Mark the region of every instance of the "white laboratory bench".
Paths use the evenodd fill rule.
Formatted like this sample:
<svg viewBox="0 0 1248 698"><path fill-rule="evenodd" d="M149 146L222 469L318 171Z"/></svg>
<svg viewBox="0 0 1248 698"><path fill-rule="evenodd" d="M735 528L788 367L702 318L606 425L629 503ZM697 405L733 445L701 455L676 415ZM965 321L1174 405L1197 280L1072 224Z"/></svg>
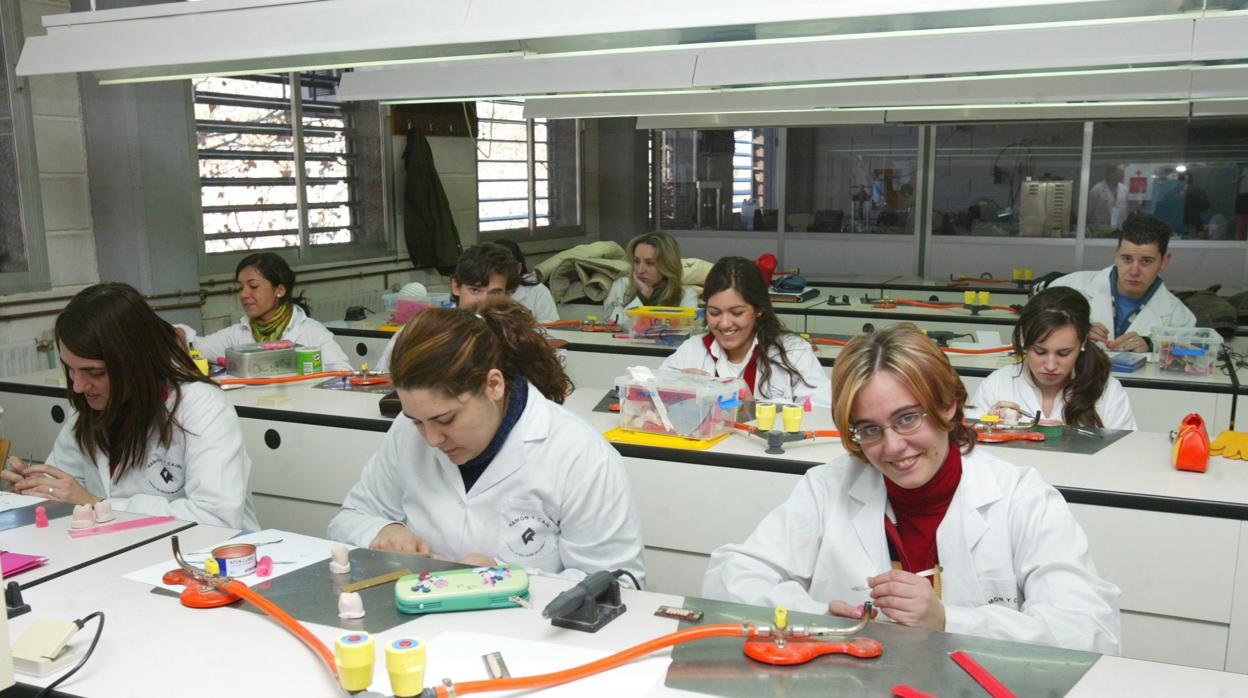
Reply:
<svg viewBox="0 0 1248 698"><path fill-rule="evenodd" d="M1087 531L1100 572L1123 589L1126 656L1248 673L1248 464L1214 457L1207 474L1179 473L1170 467L1167 435L1137 431L1093 456L999 448L1004 458L1036 468L1063 493ZM767 456L761 441L737 433L705 452L620 445L642 520L651 588L672 593L697 594L708 554L719 545L744 539L763 516L786 498L804 471L844 453L838 441L792 445L783 456ZM280 386L250 387L229 392L242 419L246 445L254 463L252 485L261 525L320 536L391 423L379 414L377 394L342 393L297 383ZM18 435L15 453L46 453L59 428L49 414L66 403L57 372L50 371L0 383L6 436ZM606 391L585 386L568 398L567 406L603 432L617 425L618 416L591 411ZM805 428L831 428L830 414L821 410L809 415Z"/></svg>
<svg viewBox="0 0 1248 698"><path fill-rule="evenodd" d="M25 598L35 611L8 621L10 638L21 634L37 614L71 620L101 610L107 621L97 648L82 669L59 688L68 694L92 697L124 694L137 697L177 695L189 698L219 696L224 684L245 695L339 696L344 694L310 650L267 616L237 608L193 609L181 606L178 600L122 575L166 560L173 566L167 539L135 547L29 590ZM651 615L658 605L680 606L686 601L680 596L623 589L622 597L629 610L595 634L556 628L540 617L540 609L570 583L557 579L533 577L529 586L534 607L418 616L373 636L377 649L370 695L391 695L382 647L396 638L415 636L427 641L430 654L424 685L435 685L443 678L470 679L434 653L443 633L472 633L499 638L493 642L526 641L577 649L615 652L676 630L678 622ZM1248 676L1119 658L1085 655L1093 664L1067 695L1074 696L1228 696L1248 693ZM852 680L829 684L822 695L855 695L854 672L894 667L888 682L916 682L932 672L929 664L946 661L934 647L975 646L972 652L989 668L1047 651L1033 646L984 640L876 623L864 633L884 639L887 657L890 646L913 657L930 650L931 662L910 662L908 671L887 663L876 666L851 660L832 669ZM656 698L702 695L667 687L664 678L672 654L665 649L649 659L639 684L628 684L641 695ZM179 534L184 550L208 547L229 539L238 531L200 525ZM980 690L964 673L943 666L942 684L921 686L948 695L970 694ZM778 672L743 664L764 694L784 688L766 678ZM312 622L304 626L330 647L344 629ZM523 657L505 652L512 675L527 675ZM70 642L72 647L86 647L95 629L92 622ZM500 648L482 646L457 664L478 667L477 656ZM24 686L46 686L61 672L45 678L17 676ZM1014 682L1010 687L1025 696L1025 688ZM830 668L839 664L834 660L819 660ZM781 674L786 676L803 670L796 667ZM716 679L715 672L699 678ZM1044 690L1033 682L1027 688Z"/></svg>

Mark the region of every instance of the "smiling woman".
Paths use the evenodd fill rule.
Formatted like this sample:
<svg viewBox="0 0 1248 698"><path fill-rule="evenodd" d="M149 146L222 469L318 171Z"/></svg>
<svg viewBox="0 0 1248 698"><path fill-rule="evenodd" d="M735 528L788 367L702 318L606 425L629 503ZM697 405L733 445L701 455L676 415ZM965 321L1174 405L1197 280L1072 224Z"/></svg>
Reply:
<svg viewBox="0 0 1248 698"><path fill-rule="evenodd" d="M55 332L73 411L65 423L45 464L29 466L13 458L0 476L20 492L77 504L92 504L107 499L114 509L154 515L171 515L183 520L251 530L259 529L247 491L251 463L244 448L239 420L230 401L192 364L173 327L158 317L134 289L122 283L94 285L76 294L56 321Z"/></svg>
<svg viewBox="0 0 1248 698"><path fill-rule="evenodd" d="M834 418L848 454L832 463L810 469L787 501L766 517L744 543L724 546L714 552L704 580L704 597L858 618L867 599L894 621L924 628L1110 653L1120 650L1119 588L1097 577L1084 533L1060 495L1032 469L1020 468L987 453L974 451L974 434L962 421L966 391L943 352L913 325L901 324L851 339L839 356L833 372Z"/></svg>
<svg viewBox="0 0 1248 698"><path fill-rule="evenodd" d="M476 565L511 563L576 580L594 571L624 569L643 579L641 529L618 453L589 425L560 406L573 385L527 309L505 297L487 299L473 309L428 309L415 316L398 334L390 370L403 409L328 528L331 539L376 549L432 554Z"/></svg>

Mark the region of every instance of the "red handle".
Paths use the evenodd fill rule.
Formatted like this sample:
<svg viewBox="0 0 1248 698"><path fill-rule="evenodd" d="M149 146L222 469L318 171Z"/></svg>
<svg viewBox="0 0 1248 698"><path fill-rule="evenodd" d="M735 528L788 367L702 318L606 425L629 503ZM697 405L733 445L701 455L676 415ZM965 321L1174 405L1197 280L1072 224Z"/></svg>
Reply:
<svg viewBox="0 0 1248 698"><path fill-rule="evenodd" d="M973 678L994 698L1017 698L1015 694L984 668L963 651L955 651L950 655L952 660L967 672Z"/></svg>

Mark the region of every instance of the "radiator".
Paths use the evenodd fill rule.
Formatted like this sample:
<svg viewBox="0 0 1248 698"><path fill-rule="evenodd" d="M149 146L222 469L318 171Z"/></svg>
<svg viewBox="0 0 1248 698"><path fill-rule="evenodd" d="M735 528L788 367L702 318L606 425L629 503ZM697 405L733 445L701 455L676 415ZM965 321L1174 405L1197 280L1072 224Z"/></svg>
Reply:
<svg viewBox="0 0 1248 698"><path fill-rule="evenodd" d="M382 290L323 298L308 299L315 318L322 322L344 319L348 306L363 306L382 318L378 322L384 321L384 311L382 301Z"/></svg>
<svg viewBox="0 0 1248 698"><path fill-rule="evenodd" d="M36 341L32 339L25 341L0 345L0 378L18 376L44 370L51 367L47 355L37 349Z"/></svg>

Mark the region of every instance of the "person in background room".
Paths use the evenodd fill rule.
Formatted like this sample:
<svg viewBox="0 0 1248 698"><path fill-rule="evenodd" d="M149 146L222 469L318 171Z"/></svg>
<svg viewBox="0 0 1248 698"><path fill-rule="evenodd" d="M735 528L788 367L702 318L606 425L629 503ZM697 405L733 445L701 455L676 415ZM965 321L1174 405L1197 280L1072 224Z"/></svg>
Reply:
<svg viewBox="0 0 1248 698"><path fill-rule="evenodd" d="M511 253L506 247L493 243L485 243L463 250L451 279L451 291L457 307L472 311L488 298L511 297L520 284L519 267ZM390 338L375 368L380 372L390 371L391 358L400 334L401 329Z"/></svg>
<svg viewBox="0 0 1248 698"><path fill-rule="evenodd" d="M295 273L281 256L271 251L247 255L237 264L235 277L239 285L238 294L245 316L237 323L206 336L200 336L192 329L184 325L177 326L189 347L201 351L212 363L224 356L227 348L243 344L288 340L297 345L320 349L323 369L327 371L353 370L348 357L325 326L311 318L307 302L301 295L294 296Z"/></svg>
<svg viewBox="0 0 1248 698"><path fill-rule="evenodd" d="M742 377L757 400L802 404L809 398L814 406L827 407L831 405L830 380L809 343L796 334L785 330L772 306L768 290L759 267L752 261L739 257L725 257L716 262L707 276L703 293L709 332L687 340L664 360L661 367L723 377Z"/></svg>
<svg viewBox="0 0 1248 698"><path fill-rule="evenodd" d="M682 263L679 245L671 236L664 233L654 232L636 236L627 245L627 254L632 263L632 274L615 279L604 301L604 313L608 318L617 322L625 322L628 309L643 306L697 307L697 296L695 290L682 284Z"/></svg>
<svg viewBox="0 0 1248 698"><path fill-rule="evenodd" d="M520 283L512 294L512 298L532 312L538 323L547 323L556 322L560 319L557 306L548 287L540 282L534 273L529 270L524 256L516 242L510 239L501 239L496 243L507 248L520 265Z"/></svg>
<svg viewBox="0 0 1248 698"><path fill-rule="evenodd" d="M245 450L239 418L223 392L197 369L185 350L175 329L155 314L138 292L126 284L106 283L92 286L76 294L56 320L55 333L72 408L44 465L28 465L13 457L0 476L18 492L75 504L93 504L105 500L116 510L248 530L259 530L248 491L251 462Z"/></svg>
<svg viewBox="0 0 1248 698"><path fill-rule="evenodd" d="M837 358L832 377L833 415L847 454L830 463L808 470L786 502L767 515L745 542L725 545L713 552L704 580L703 597L859 618L866 600L894 622L934 630L1111 654L1120 652L1119 588L1097 576L1084 533L1062 496L1033 469L1018 467L976 446L973 429L962 422L966 390L943 352L915 326L904 323L853 338Z"/></svg>
<svg viewBox="0 0 1248 698"><path fill-rule="evenodd" d="M999 368L980 383L971 402L976 408L968 410L972 419L986 413L1015 416L1021 411L1058 420L1070 425L1135 430L1136 426L1127 393L1118 380L1111 376L1110 360L1097 344L1089 340L1091 329L1089 304L1084 296L1072 288L1054 286L1032 297L1021 313L1012 338L1019 364Z"/></svg>
<svg viewBox="0 0 1248 698"><path fill-rule="evenodd" d="M391 372L403 409L328 528L332 540L398 552L427 553L473 565L512 564L574 580L598 570L626 570L640 582L644 577L640 524L619 454L591 425L560 406L573 385L528 311L508 298L487 300L472 312L461 309L429 309L415 316L398 337Z"/></svg>
<svg viewBox="0 0 1248 698"><path fill-rule="evenodd" d="M1089 302L1092 322L1089 336L1093 341L1102 343L1111 351L1145 352L1151 350L1150 336L1153 327L1194 327L1196 322L1195 316L1162 282L1160 275L1172 259L1168 246L1171 230L1165 223L1151 216L1136 213L1130 216L1120 229L1115 254L1115 264L1101 270L1073 272L1057 279L1050 285L1071 287L1082 293Z"/></svg>

